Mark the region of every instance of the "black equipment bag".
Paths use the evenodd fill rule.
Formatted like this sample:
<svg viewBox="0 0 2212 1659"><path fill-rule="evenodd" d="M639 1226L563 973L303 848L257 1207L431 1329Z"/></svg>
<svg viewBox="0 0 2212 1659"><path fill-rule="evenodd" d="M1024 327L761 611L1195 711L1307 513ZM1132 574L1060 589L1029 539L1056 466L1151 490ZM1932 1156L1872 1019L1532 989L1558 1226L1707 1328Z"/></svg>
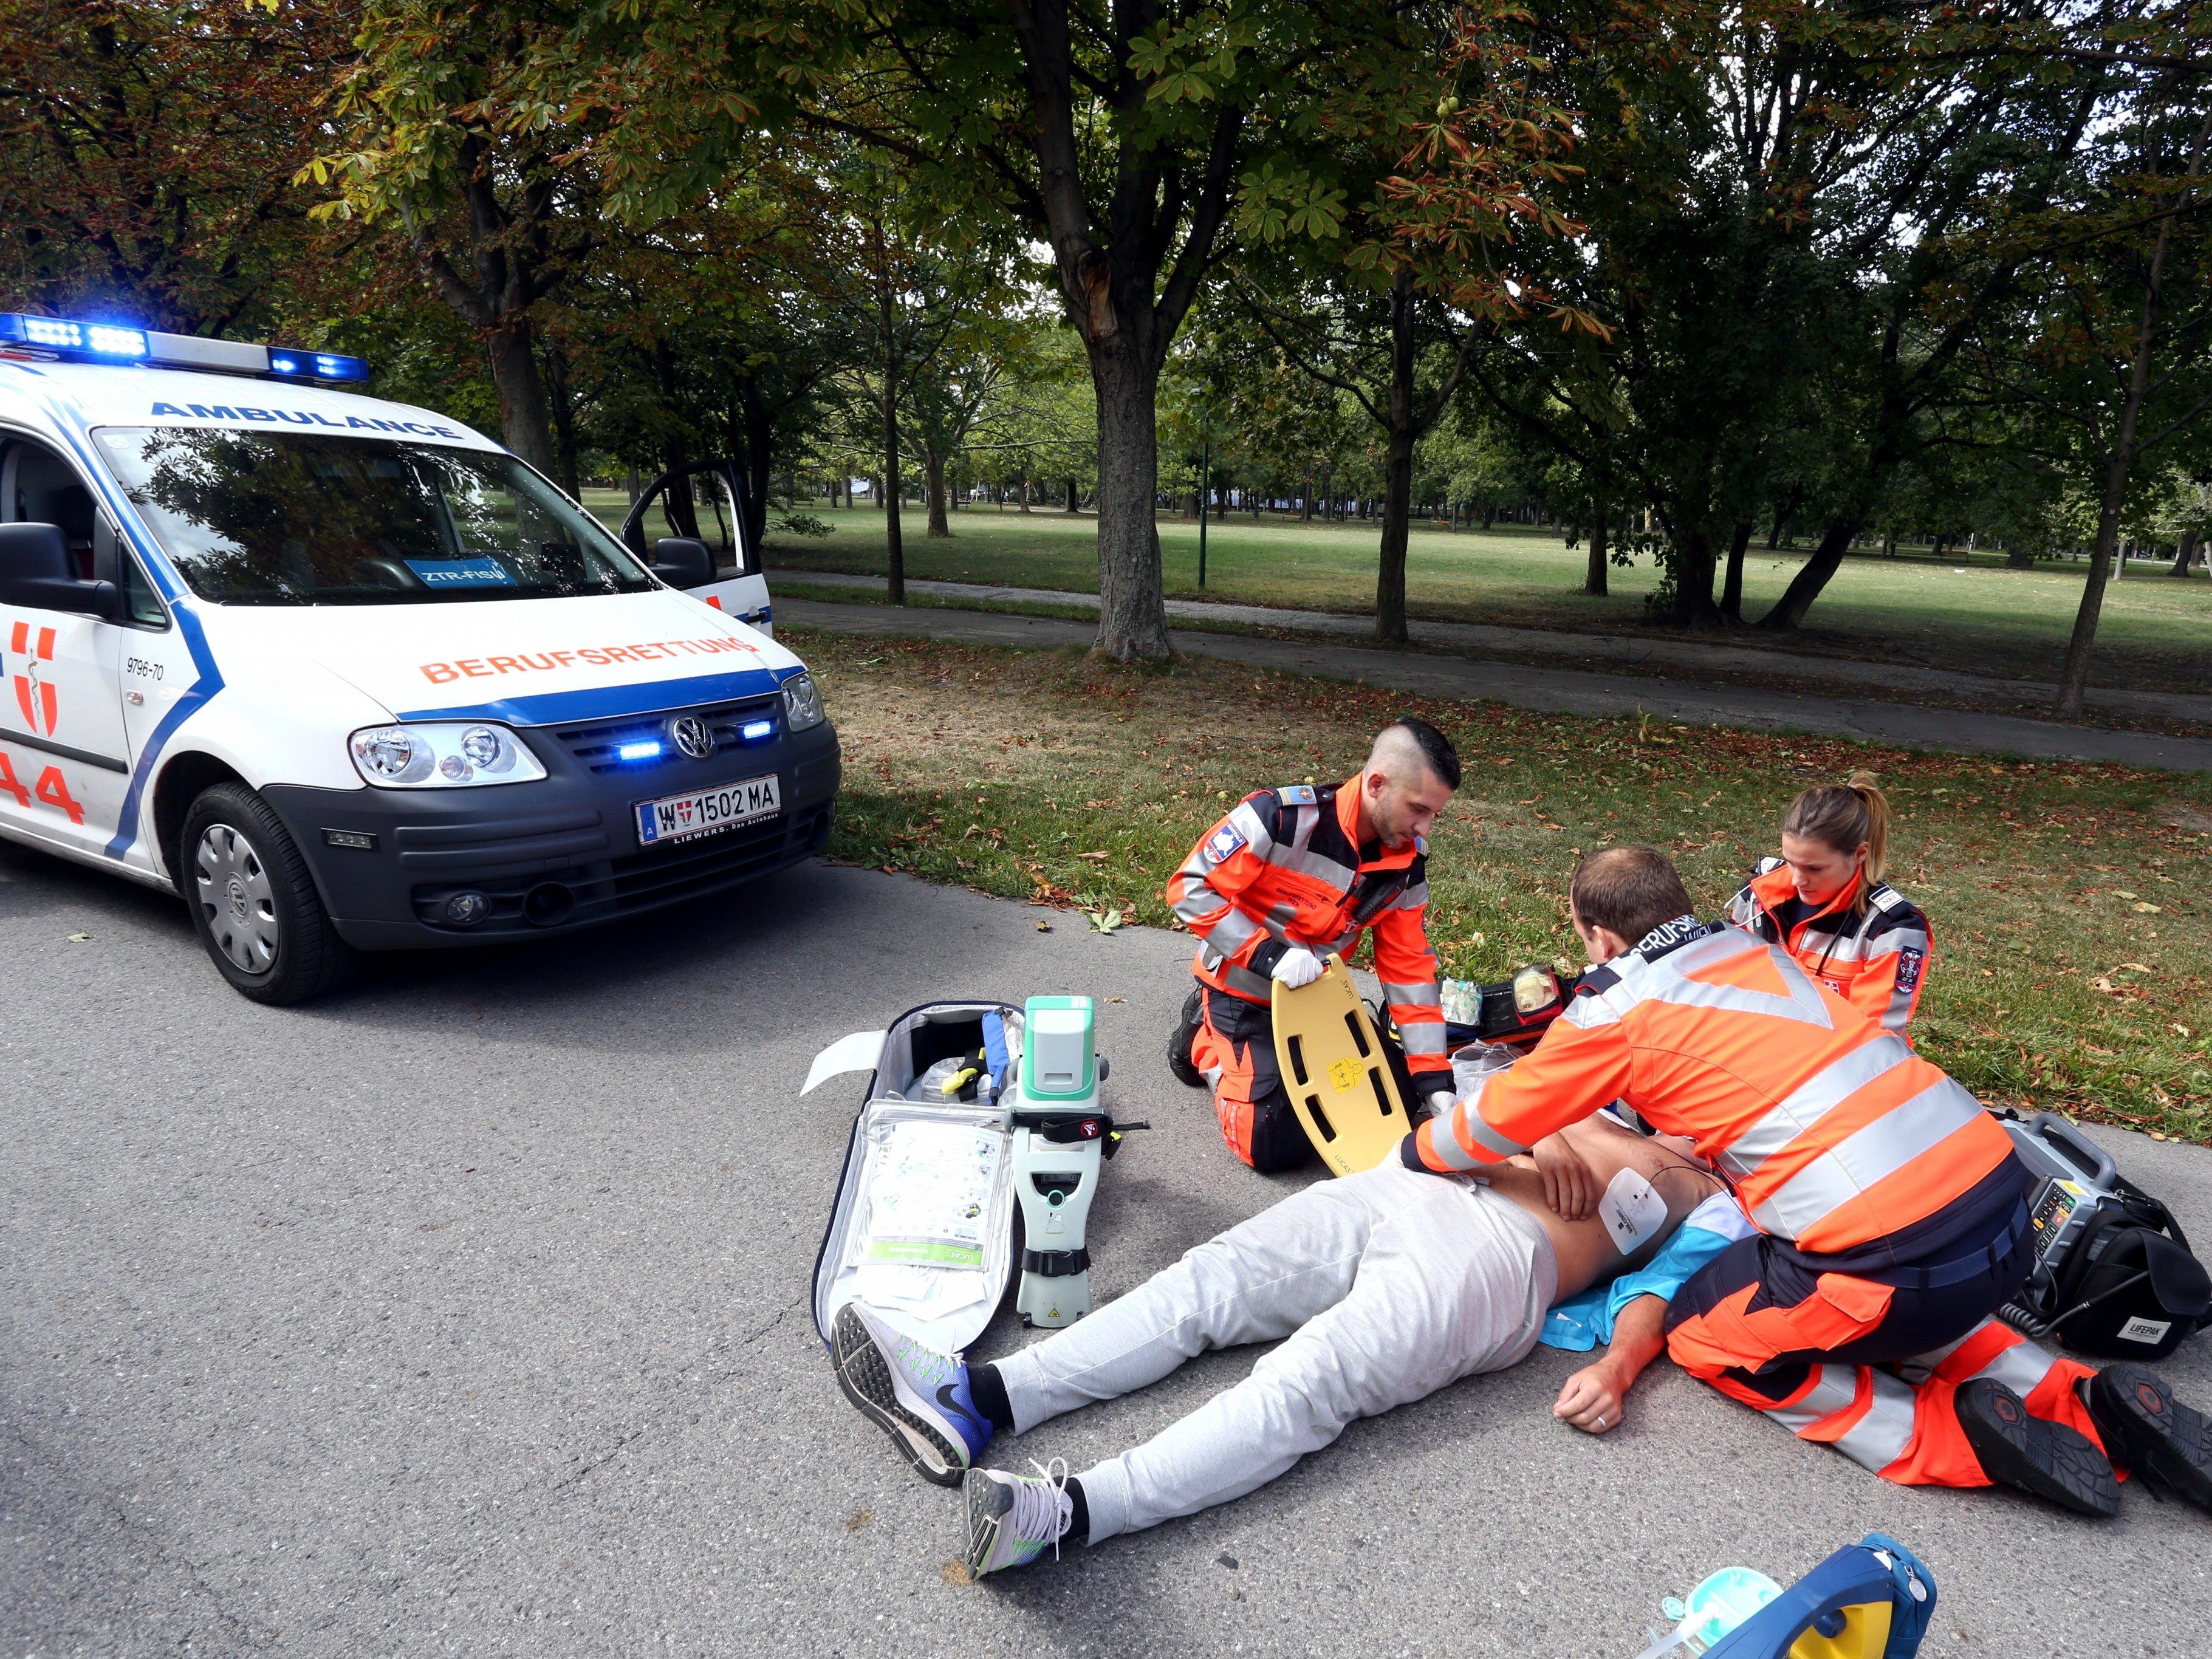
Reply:
<svg viewBox="0 0 2212 1659"><path fill-rule="evenodd" d="M2147 1361L2162 1358L2206 1322L2212 1308L2212 1276L2191 1251L2185 1237L2165 1205L2116 1174L2112 1198L2101 1204L2057 1270L2048 1300L2047 1332L2075 1350L2094 1355Z"/></svg>

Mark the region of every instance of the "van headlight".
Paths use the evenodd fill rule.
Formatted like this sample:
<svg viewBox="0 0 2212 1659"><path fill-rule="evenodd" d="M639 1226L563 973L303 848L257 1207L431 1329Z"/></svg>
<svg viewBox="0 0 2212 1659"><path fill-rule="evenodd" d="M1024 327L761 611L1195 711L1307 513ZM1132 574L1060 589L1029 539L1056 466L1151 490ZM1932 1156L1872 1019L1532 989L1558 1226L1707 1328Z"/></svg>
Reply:
<svg viewBox="0 0 2212 1659"><path fill-rule="evenodd" d="M353 732L348 748L356 771L369 785L391 788L428 788L471 787L544 779L548 775L533 753L507 727L480 722L441 722L372 726Z"/></svg>
<svg viewBox="0 0 2212 1659"><path fill-rule="evenodd" d="M802 671L784 681L782 690L786 709L787 729L794 732L805 730L820 724L825 717L817 690L810 675Z"/></svg>

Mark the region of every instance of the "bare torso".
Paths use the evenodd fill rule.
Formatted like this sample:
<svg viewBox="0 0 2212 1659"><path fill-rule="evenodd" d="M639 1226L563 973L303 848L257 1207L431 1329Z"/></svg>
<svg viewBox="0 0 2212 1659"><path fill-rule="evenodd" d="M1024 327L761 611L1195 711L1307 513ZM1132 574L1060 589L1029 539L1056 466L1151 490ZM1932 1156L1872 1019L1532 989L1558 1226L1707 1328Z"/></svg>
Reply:
<svg viewBox="0 0 2212 1659"><path fill-rule="evenodd" d="M1552 1241L1558 1261L1558 1296L1568 1296L1648 1261L1690 1212L1722 1187L1716 1177L1698 1168L1687 1155L1688 1143L1674 1137L1643 1137L1596 1117L1571 1126L1562 1133L1591 1170L1602 1193L1623 1169L1633 1170L1652 1186L1666 1206L1666 1223L1625 1257L1603 1218L1597 1213L1571 1223L1553 1212L1546 1203L1543 1182L1532 1159L1523 1156L1484 1171L1494 1191L1526 1209L1539 1221Z"/></svg>

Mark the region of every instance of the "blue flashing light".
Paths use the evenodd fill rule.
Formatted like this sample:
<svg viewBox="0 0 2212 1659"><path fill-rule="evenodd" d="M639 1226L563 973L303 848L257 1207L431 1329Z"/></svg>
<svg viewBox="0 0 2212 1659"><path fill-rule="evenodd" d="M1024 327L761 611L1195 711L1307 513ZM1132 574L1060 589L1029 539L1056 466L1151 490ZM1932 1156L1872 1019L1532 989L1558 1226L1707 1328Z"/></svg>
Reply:
<svg viewBox="0 0 2212 1659"><path fill-rule="evenodd" d="M149 346L146 332L135 327L15 313L0 314L0 341L111 360L137 361L148 356Z"/></svg>
<svg viewBox="0 0 2212 1659"><path fill-rule="evenodd" d="M369 368L365 359L345 355L271 348L269 356L269 369L275 374L330 382L359 382L369 379Z"/></svg>
<svg viewBox="0 0 2212 1659"><path fill-rule="evenodd" d="M740 728L740 738L746 742L755 742L765 739L772 733L774 727L772 720L763 719L746 723Z"/></svg>
<svg viewBox="0 0 2212 1659"><path fill-rule="evenodd" d="M617 750L618 757L623 761L633 762L659 758L664 752L664 744L659 739L644 739L621 744Z"/></svg>

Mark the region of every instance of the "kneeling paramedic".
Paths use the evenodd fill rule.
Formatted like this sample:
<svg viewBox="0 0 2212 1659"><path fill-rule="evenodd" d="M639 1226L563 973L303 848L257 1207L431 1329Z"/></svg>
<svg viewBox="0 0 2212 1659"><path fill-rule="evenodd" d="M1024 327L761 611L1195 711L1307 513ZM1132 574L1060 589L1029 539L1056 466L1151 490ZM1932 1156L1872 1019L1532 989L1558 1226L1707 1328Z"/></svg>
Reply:
<svg viewBox="0 0 2212 1659"><path fill-rule="evenodd" d="M1611 1350L1568 1378L1553 1415L1592 1434L1616 1427L1630 1384L1660 1350L1666 1301L1696 1263L1747 1230L1717 1177L1688 1158L1686 1147L1600 1122L1577 1126L1561 1140L1603 1182L1620 1182L1643 1197L1638 1236L1624 1241L1597 1215L1571 1221L1549 1206L1545 1178L1528 1158L1477 1177L1437 1178L1395 1164L1310 1186L1208 1242L1075 1324L1001 1360L974 1364L926 1348L855 1302L837 1310L831 1344L842 1390L929 1480L963 1486L970 1570L977 1575L1029 1563L1044 1550L1139 1530L1248 1493L1334 1441L1351 1421L1421 1399L1466 1376L1510 1367L1552 1334L1547 1305L1610 1278L1600 1334ZM1143 1389L1208 1348L1277 1342L1245 1377L1149 1440L1071 1477L1057 1458L1032 1475L975 1467L975 1459L1000 1431L1023 1434L1072 1409ZM1709 1212L1725 1232L1685 1253L1681 1241L1703 1233Z"/></svg>
<svg viewBox="0 0 2212 1659"><path fill-rule="evenodd" d="M1374 966L1401 1039L1415 1099L1450 1092L1450 1076L1435 957L1426 937L1425 834L1459 784L1461 764L1449 741L1427 721L1404 718L1382 731L1362 771L1341 786L1292 786L1251 793L1203 836L1164 890L1167 903L1200 940L1191 969L1197 981L1170 1043L1170 1066L1186 1085L1211 1087L1223 1136L1237 1158L1263 1173L1295 1167L1312 1155L1279 1075L1270 1008L1273 981L1297 988L1318 978L1328 954L1352 955L1363 930L1374 933Z"/></svg>
<svg viewBox="0 0 2212 1659"><path fill-rule="evenodd" d="M2144 1367L2118 1364L2100 1372L2039 1349L1990 1317L2031 1269L2027 1172L2002 1128L1967 1092L1881 1024L1811 978L1786 951L1729 927L1699 924L1674 866L1651 848L1620 846L1585 858L1573 875L1571 916L1595 968L1531 1053L1406 1138L1401 1160L1409 1168L1452 1173L1484 1170L1619 1098L1658 1130L1688 1136L1724 1176L1756 1231L1720 1253L1684 1285L1667 1314L1667 1348L1678 1364L1736 1400L1898 1483L1975 1486L2002 1480L2082 1513L2109 1516L2118 1505L2114 1461L2212 1510L2212 1428Z"/></svg>

